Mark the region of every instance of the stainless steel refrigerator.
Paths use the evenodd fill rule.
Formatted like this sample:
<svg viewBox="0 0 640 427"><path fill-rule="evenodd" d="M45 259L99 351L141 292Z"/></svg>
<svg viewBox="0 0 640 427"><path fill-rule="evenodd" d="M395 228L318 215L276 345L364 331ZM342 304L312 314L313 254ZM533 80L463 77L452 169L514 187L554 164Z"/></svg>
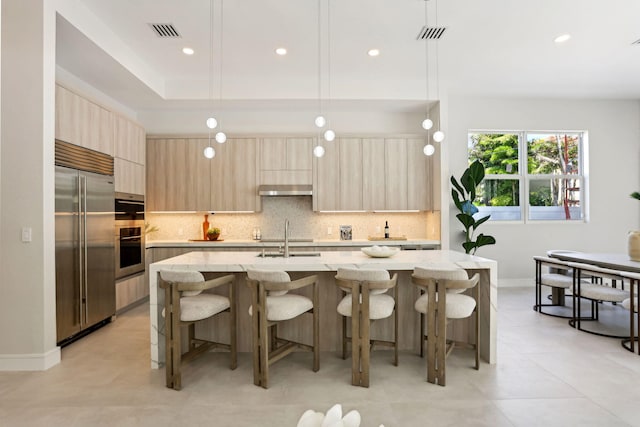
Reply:
<svg viewBox="0 0 640 427"><path fill-rule="evenodd" d="M97 325L108 322L115 313L115 291L114 190L114 177L60 166L56 166L55 184L56 270L56 292L57 340L60 345L66 343Z"/></svg>

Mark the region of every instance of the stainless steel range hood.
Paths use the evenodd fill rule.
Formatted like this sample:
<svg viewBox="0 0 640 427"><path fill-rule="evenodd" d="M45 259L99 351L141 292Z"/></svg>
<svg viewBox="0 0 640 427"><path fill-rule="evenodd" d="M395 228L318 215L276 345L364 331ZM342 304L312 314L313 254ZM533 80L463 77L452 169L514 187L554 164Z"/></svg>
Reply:
<svg viewBox="0 0 640 427"><path fill-rule="evenodd" d="M312 185L260 185L258 191L260 196L312 196Z"/></svg>

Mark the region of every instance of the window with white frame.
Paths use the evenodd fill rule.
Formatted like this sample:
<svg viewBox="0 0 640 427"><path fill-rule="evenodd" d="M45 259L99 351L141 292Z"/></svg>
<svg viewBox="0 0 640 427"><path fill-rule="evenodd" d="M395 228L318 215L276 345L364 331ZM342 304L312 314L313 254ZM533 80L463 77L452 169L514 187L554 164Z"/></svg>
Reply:
<svg viewBox="0 0 640 427"><path fill-rule="evenodd" d="M469 163L478 160L485 166L485 179L478 189L475 202L479 209L478 218L490 213L492 221L551 220L565 221L570 220L585 220L586 216L585 139L583 132L537 132L529 131L507 132L478 131L468 133L468 153Z"/></svg>

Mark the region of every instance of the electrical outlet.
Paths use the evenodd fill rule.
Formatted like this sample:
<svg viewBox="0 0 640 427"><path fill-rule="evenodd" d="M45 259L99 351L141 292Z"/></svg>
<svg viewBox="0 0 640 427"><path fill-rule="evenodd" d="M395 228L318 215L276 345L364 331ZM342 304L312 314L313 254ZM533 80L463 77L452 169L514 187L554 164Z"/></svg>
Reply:
<svg viewBox="0 0 640 427"><path fill-rule="evenodd" d="M327 230L327 235L331 235L332 233L332 227L328 227Z"/></svg>

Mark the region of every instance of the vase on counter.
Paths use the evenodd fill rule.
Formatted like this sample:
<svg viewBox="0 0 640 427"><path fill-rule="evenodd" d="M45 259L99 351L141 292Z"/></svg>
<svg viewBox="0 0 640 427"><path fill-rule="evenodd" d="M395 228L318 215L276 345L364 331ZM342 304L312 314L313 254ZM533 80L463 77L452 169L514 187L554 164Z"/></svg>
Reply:
<svg viewBox="0 0 640 427"><path fill-rule="evenodd" d="M205 214L204 217L204 221L202 225L203 233L203 240L207 240L208 238L207 234L210 225L208 221L208 214Z"/></svg>
<svg viewBox="0 0 640 427"><path fill-rule="evenodd" d="M640 231L636 230L637 231L630 231L628 234L628 253L630 260L635 261L640 261Z"/></svg>

